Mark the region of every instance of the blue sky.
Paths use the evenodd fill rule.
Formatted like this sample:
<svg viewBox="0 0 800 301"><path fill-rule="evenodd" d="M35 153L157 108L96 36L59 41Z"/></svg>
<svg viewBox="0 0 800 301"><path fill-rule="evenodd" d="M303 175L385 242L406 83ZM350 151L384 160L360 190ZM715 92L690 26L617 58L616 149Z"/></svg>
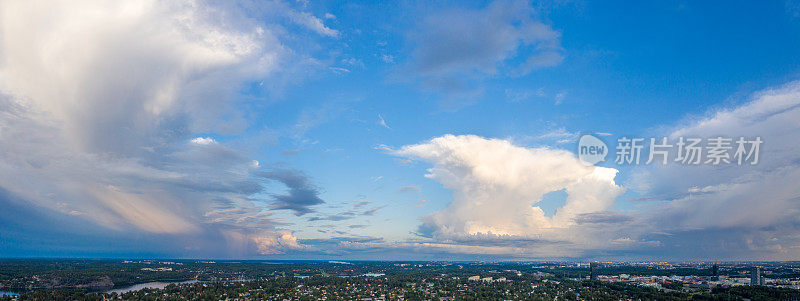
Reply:
<svg viewBox="0 0 800 301"><path fill-rule="evenodd" d="M549 2L502 1L402 2L397 3L290 1L202 2L46 3L9 1L0 10L0 141L7 147L0 152L0 204L9 209L0 216L0 256L83 256L106 257L425 259L792 259L800 252L799 190L792 185L800 158L791 151L797 144L800 56L800 5L791 1L702 3L668 1L641 3L579 1ZM626 166L607 161L594 168L578 164L574 154L580 134L595 133L613 148L619 137L764 137L763 160L758 166Z"/></svg>

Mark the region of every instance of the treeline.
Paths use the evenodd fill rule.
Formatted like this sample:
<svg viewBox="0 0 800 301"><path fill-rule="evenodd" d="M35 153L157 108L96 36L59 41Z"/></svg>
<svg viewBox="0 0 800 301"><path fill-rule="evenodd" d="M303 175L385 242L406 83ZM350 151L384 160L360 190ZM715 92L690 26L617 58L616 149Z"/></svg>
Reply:
<svg viewBox="0 0 800 301"><path fill-rule="evenodd" d="M444 277L434 279L422 278L410 279L407 275L402 277L311 277L307 278L283 277L267 280L236 282L223 282L170 285L163 289L146 289L117 295L65 290L44 290L25 293L20 296L19 300L96 300L111 299L134 300L217 300L238 298L252 300L272 299L317 300L324 297L328 300L344 300L396 296L401 293L406 300L432 300L430 292L434 292L436 297L449 297L460 300L623 300L799 300L800 292L795 290L762 286L746 286L714 289L697 293L663 290L620 283L610 283L599 281L543 280L536 282L536 288L532 289L531 282L520 281L500 282L466 281ZM12 300L8 296L0 300Z"/></svg>

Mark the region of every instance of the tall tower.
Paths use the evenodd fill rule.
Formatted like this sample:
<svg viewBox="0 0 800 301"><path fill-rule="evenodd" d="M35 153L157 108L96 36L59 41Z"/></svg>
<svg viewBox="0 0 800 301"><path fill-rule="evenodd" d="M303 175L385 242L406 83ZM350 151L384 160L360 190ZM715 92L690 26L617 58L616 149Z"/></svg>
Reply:
<svg viewBox="0 0 800 301"><path fill-rule="evenodd" d="M761 278L761 272L760 267L754 267L753 271L752 269L751 280L751 285L759 285L762 283Z"/></svg>
<svg viewBox="0 0 800 301"><path fill-rule="evenodd" d="M598 263L596 262L591 262L590 265L590 279L593 280L597 280L597 271Z"/></svg>
<svg viewBox="0 0 800 301"><path fill-rule="evenodd" d="M718 281L719 279L719 269L717 264L715 263L712 268L712 280L714 281Z"/></svg>

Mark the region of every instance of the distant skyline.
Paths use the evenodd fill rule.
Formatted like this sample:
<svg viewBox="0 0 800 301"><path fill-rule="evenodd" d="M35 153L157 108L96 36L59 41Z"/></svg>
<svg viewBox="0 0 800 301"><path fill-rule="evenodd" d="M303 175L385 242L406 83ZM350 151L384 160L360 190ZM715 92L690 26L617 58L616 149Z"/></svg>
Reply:
<svg viewBox="0 0 800 301"><path fill-rule="evenodd" d="M0 257L173 258L295 260L651 260L687 261L798 260L800 253L800 3L793 1L702 3L675 1L648 3L581 1L405 1L384 3L312 1L0 1L0 209ZM670 157L667 164L617 164L614 149L622 137L661 138L758 138L761 143L758 164L681 164ZM590 133L610 147L607 159L593 167L577 159L578 138Z"/></svg>

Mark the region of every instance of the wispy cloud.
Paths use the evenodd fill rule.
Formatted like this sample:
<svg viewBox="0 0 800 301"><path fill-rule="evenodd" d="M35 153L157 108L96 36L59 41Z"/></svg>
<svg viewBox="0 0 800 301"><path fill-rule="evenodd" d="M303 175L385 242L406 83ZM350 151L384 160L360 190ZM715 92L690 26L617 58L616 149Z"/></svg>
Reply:
<svg viewBox="0 0 800 301"><path fill-rule="evenodd" d="M390 147L384 144L381 144L374 146L373 149L385 151L390 151L394 150Z"/></svg>
<svg viewBox="0 0 800 301"><path fill-rule="evenodd" d="M421 192L421 188L418 186L403 186L396 191L399 193L419 193Z"/></svg>
<svg viewBox="0 0 800 301"><path fill-rule="evenodd" d="M325 36L336 38L340 37L340 32L325 25L323 21L310 13L293 9L286 3L282 1L275 1L271 4L276 6L281 7L284 13L290 20L299 25ZM325 18L332 21L336 17L326 12Z"/></svg>
<svg viewBox="0 0 800 301"><path fill-rule="evenodd" d="M352 219L361 216L372 216L378 211L386 207L387 205L378 206L366 209L363 208L367 205L373 203L370 201L362 201L354 204L353 208L351 209L336 213L322 216L315 216L308 218L308 221L321 221L325 220L330 221L340 221Z"/></svg>
<svg viewBox="0 0 800 301"><path fill-rule="evenodd" d="M376 207L364 211L362 214L362 215L371 216L378 212L380 210L388 206L389 205L384 205Z"/></svg>
<svg viewBox="0 0 800 301"><path fill-rule="evenodd" d="M353 205L354 208L358 208L373 203L373 201L363 200L361 201L355 202Z"/></svg>
<svg viewBox="0 0 800 301"><path fill-rule="evenodd" d="M563 127L550 131L545 133L538 136L537 138L541 140L550 140L554 141L559 144L575 142L579 136L579 132L569 132Z"/></svg>
<svg viewBox="0 0 800 301"><path fill-rule="evenodd" d="M389 127L384 119L381 114L378 114L378 124L388 129L391 129L391 127Z"/></svg>
<svg viewBox="0 0 800 301"><path fill-rule="evenodd" d="M348 73L350 72L350 70L345 68L339 67L329 67L329 69L335 73L339 74Z"/></svg>

